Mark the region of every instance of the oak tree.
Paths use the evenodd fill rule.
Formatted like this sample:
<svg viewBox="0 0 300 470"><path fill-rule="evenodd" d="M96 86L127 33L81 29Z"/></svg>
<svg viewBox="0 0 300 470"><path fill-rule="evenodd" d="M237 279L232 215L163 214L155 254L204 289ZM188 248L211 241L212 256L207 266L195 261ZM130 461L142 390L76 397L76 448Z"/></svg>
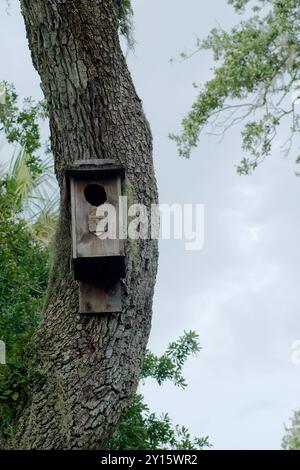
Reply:
<svg viewBox="0 0 300 470"><path fill-rule="evenodd" d="M214 60L212 71L212 78L203 84L195 85L199 93L190 111L182 122L182 132L178 135L170 135L176 141L180 156L188 158L201 139L201 135L205 132L222 137L227 130L235 125L244 125L242 132L242 144L244 156L237 169L240 174L249 174L267 157L271 155L274 142L281 129L288 126L289 134L282 147L283 152L287 155L293 148L297 153L298 149L295 141L300 129L299 99L300 95L300 63L299 48L300 4L299 0L228 0L238 13L246 17L229 31L224 30L221 26L214 28L206 39L198 39L193 55L204 49L212 51ZM183 53L180 58L187 59L190 54Z"/></svg>
<svg viewBox="0 0 300 470"><path fill-rule="evenodd" d="M118 0L20 0L34 66L39 74L49 113L52 150L60 193L60 216L55 241L55 250L43 315L32 340L37 352L33 365L36 375L31 387L31 395L20 417L14 438L10 445L15 448L30 449L97 449L104 447L127 409L136 390L151 325L152 300L157 268L157 242L150 240L137 240L134 244L126 242L126 276L122 288L123 310L121 314L84 316L78 313L78 286L73 277L71 265L70 203L65 173L75 160L110 159L124 166L134 201L148 207L157 201L157 190L152 159L152 140L150 128L135 90L119 41L119 30L126 27L124 16L131 4Z"/></svg>

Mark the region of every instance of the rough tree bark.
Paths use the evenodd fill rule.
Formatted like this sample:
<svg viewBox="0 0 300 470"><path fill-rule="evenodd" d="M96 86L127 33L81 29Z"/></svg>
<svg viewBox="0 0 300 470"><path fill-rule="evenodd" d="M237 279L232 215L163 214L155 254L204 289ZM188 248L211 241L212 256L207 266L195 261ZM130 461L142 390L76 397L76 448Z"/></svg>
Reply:
<svg viewBox="0 0 300 470"><path fill-rule="evenodd" d="M85 316L78 313L78 285L74 282L71 267L70 206L64 172L74 160L108 158L125 165L135 201L149 206L157 201L157 192L152 160L152 139L148 123L142 110L141 102L135 91L118 39L118 22L119 0L20 0L34 65L40 76L44 93L49 105L52 148L55 161L55 169L61 192L61 215L55 243L55 253L44 314L34 339L39 352L35 366L40 374L34 383L31 398L19 421L14 447L26 449L98 449L103 447L120 421L137 387L140 370L151 325L152 299L157 267L157 243L149 240L126 244L127 272L123 287L123 310L122 314Z"/></svg>

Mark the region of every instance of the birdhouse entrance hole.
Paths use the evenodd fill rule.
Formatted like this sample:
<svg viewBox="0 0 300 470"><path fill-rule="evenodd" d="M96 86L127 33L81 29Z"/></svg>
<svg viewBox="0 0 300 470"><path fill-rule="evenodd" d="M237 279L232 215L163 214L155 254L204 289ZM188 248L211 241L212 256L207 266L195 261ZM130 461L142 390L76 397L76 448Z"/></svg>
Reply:
<svg viewBox="0 0 300 470"><path fill-rule="evenodd" d="M121 279L126 276L125 263L124 240L117 235L123 233L122 208L120 201L122 194L122 181L125 176L124 168L112 160L95 160L75 161L66 173L67 179L70 189L72 221L72 252L74 276L79 283L79 312L84 313L117 313L122 311ZM111 222L117 236L106 236ZM106 208L105 203L114 208L115 217L110 217L110 212Z"/></svg>
<svg viewBox="0 0 300 470"><path fill-rule="evenodd" d="M107 197L105 189L101 185L95 184L88 184L84 190L84 194L87 201L87 202L93 206L98 207L102 205L107 201Z"/></svg>

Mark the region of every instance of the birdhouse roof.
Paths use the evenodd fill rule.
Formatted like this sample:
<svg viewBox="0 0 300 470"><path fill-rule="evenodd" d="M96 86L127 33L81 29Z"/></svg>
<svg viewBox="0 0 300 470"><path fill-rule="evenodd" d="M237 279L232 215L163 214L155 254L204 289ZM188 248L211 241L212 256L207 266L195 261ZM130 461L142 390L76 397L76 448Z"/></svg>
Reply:
<svg viewBox="0 0 300 470"><path fill-rule="evenodd" d="M72 163L72 165L67 169L66 173L68 176L72 176L76 178L81 178L93 176L110 177L108 176L119 175L125 178L125 170L123 166L113 160L105 159L94 159L92 160L78 160Z"/></svg>

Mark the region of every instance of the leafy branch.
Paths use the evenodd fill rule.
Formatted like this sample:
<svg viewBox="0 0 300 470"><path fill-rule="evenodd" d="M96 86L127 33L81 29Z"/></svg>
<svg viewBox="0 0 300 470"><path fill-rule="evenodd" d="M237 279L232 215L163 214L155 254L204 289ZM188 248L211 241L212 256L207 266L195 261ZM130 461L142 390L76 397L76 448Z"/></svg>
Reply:
<svg viewBox="0 0 300 470"><path fill-rule="evenodd" d="M232 127L246 121L242 134L242 147L246 155L236 170L241 174L249 174L271 153L279 127L287 121L290 129L290 136L282 149L285 154L289 153L293 145L293 136L300 131L300 116L297 110L300 96L300 37L299 33L300 23L300 9L299 0L269 0L261 1L257 0L253 8L253 16L249 19L242 21L229 32L224 31L221 27L214 28L205 40L197 40L195 51L190 54L182 53L180 59L185 60L204 49L211 50L216 64L213 70L213 78L200 86L195 85L199 90L199 94L190 111L183 120L180 135L173 134L169 135L176 143L180 156L189 158L193 149L197 146L203 132L222 137ZM229 0L238 13L243 13L249 2L245 0Z"/></svg>

